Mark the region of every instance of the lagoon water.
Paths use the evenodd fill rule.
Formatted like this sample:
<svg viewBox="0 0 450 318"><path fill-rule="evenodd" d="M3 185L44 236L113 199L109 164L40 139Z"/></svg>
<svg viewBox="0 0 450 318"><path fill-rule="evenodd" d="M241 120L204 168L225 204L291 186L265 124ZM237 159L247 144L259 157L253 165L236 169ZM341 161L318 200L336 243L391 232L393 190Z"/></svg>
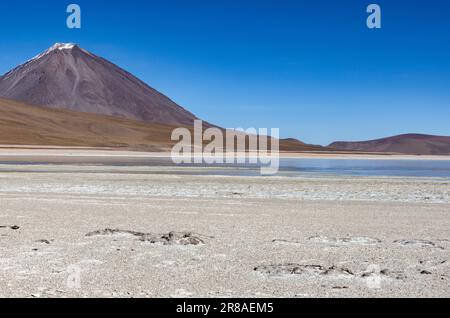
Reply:
<svg viewBox="0 0 450 318"><path fill-rule="evenodd" d="M450 160L381 160L359 159L310 159L296 158L294 159L281 159L280 166L280 173L303 174L338 175L345 176L378 176L387 177L391 176L400 177L427 177L450 178Z"/></svg>
<svg viewBox="0 0 450 318"><path fill-rule="evenodd" d="M84 158L81 162L68 160L63 164L59 162L1 162L0 167L0 172L19 172L24 170L20 167L28 166L27 172L63 172L67 173L76 172L103 173L116 173L161 174L244 176L260 176L260 167L256 165L209 165L203 164L175 165L170 158L134 158L133 160L120 158L114 161L109 158ZM349 176L398 177L418 177L450 179L450 160L418 160L408 159L404 160L384 159L353 159L299 158L281 158L280 167L276 176L292 177L301 176L306 177Z"/></svg>
<svg viewBox="0 0 450 318"><path fill-rule="evenodd" d="M439 178L450 179L450 160L395 160L347 159L327 159L315 158L311 159L299 158L293 158L289 159L281 159L279 171L276 176L284 176L288 177L305 176L310 177L343 176L390 177L412 177ZM212 168L207 171L207 174L254 176L259 175L260 170L254 166L228 167L228 169Z"/></svg>

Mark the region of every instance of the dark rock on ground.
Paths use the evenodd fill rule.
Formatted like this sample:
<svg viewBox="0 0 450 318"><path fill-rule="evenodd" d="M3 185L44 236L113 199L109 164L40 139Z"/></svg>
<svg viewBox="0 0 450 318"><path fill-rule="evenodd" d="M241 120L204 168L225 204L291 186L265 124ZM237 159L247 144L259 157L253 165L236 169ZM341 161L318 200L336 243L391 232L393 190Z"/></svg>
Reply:
<svg viewBox="0 0 450 318"><path fill-rule="evenodd" d="M126 230L112 229L105 229L92 232L85 235L88 237L98 236L121 235L129 235L137 237L140 241L152 243L152 244L161 243L165 245L197 245L204 244L206 236L201 235L190 232L172 232L165 234L160 234L146 233Z"/></svg>
<svg viewBox="0 0 450 318"><path fill-rule="evenodd" d="M317 276L319 275L323 276L338 275L355 276L350 269L333 266L329 267L325 267L320 265L311 265L289 264L279 264L277 265L269 265L259 266L253 269L256 271L264 274L277 276L280 275L313 275Z"/></svg>
<svg viewBox="0 0 450 318"><path fill-rule="evenodd" d="M139 239L144 242L157 243L161 243L165 245L196 245L205 244L204 240L200 238L200 237L189 232L172 232L162 235L163 236L147 235L143 236Z"/></svg>
<svg viewBox="0 0 450 318"><path fill-rule="evenodd" d="M87 237L98 236L117 235L124 234L129 235L136 236L140 237L141 236L147 235L147 233L138 232L134 231L123 230L117 229L105 229L103 230L99 230L86 234Z"/></svg>
<svg viewBox="0 0 450 318"><path fill-rule="evenodd" d="M48 240L44 239L40 240L37 240L36 243L40 243L47 244L48 245L52 243Z"/></svg>
<svg viewBox="0 0 450 318"><path fill-rule="evenodd" d="M12 225L14 226L0 226L0 230L2 228L8 228L12 230L16 230L20 229L20 227L16 225Z"/></svg>

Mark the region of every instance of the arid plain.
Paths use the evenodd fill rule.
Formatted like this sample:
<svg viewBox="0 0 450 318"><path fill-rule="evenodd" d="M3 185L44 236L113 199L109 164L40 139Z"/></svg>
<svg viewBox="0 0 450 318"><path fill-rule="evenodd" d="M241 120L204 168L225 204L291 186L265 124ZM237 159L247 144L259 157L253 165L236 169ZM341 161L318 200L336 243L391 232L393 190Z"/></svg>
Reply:
<svg viewBox="0 0 450 318"><path fill-rule="evenodd" d="M324 177L255 177L208 175L204 170L192 168L71 165L20 165L3 163L0 168L0 296L7 297L336 297L450 297L450 217L450 181L441 179L419 178Z"/></svg>

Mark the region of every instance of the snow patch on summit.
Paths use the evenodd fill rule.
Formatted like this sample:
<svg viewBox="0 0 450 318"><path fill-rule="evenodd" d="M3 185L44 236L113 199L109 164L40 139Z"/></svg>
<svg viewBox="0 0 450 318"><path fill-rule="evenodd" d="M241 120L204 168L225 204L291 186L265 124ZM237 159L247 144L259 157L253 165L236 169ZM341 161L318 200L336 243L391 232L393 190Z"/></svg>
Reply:
<svg viewBox="0 0 450 318"><path fill-rule="evenodd" d="M71 49L75 47L77 45L73 43L57 43L51 47L48 51L56 50L60 50Z"/></svg>

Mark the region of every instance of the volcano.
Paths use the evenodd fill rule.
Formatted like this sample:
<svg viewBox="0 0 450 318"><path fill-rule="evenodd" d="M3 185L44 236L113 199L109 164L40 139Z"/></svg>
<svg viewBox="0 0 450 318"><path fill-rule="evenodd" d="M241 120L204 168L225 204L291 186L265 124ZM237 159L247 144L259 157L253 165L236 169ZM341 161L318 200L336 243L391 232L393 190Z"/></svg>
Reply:
<svg viewBox="0 0 450 318"><path fill-rule="evenodd" d="M117 117L151 123L185 126L192 126L193 122L197 117L131 74L103 58L97 56L75 44L57 43L44 52L0 77L0 97L6 98L34 105Z"/></svg>

